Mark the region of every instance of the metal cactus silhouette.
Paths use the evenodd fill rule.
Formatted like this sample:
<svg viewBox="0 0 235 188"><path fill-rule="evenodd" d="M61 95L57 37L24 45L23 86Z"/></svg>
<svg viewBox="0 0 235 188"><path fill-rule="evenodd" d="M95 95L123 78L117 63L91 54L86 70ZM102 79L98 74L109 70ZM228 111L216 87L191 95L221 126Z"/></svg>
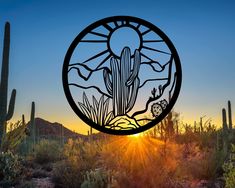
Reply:
<svg viewBox="0 0 235 188"><path fill-rule="evenodd" d="M113 112L114 116L124 115L130 111L133 107L135 103L138 91L140 80L139 82L138 74L140 66L140 55L138 50L135 51L134 57L133 68L131 66L131 58L130 49L127 47L125 47L122 52L120 60L120 63L116 58L112 57L110 61L110 64L111 70L107 68L108 69L104 69L104 77L105 85L109 94L110 94L113 102Z"/></svg>
<svg viewBox="0 0 235 188"><path fill-rule="evenodd" d="M167 36L158 28L154 25L146 21L139 18L127 16L116 16L100 20L90 25L81 32L77 36L71 44L65 56L63 68L63 83L65 94L70 105L76 114L86 123L97 130L112 134L124 135L133 134L146 130L159 123L172 109L176 101L180 91L182 75L181 70L180 59L174 46Z"/></svg>

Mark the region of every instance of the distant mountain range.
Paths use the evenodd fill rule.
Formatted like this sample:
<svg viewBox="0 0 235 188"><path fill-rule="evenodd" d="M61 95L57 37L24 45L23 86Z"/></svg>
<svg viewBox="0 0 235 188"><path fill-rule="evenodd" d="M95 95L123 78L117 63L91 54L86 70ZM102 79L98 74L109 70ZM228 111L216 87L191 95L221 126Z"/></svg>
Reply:
<svg viewBox="0 0 235 188"><path fill-rule="evenodd" d="M74 132L69 129L65 127L61 124L56 122L52 123L48 121L41 118L35 118L36 134L37 136L44 137L54 137L54 138L63 136L65 138L84 138L87 136L85 135ZM29 122L29 128L31 129Z"/></svg>

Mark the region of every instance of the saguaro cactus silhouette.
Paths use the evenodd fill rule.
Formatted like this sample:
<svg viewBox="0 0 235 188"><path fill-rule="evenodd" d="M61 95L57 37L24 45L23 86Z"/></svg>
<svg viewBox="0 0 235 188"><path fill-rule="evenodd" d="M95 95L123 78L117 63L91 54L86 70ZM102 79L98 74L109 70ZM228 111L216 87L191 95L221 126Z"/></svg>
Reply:
<svg viewBox="0 0 235 188"><path fill-rule="evenodd" d="M222 112L222 118L223 124L222 122L223 130L224 131L228 131L227 121L226 112L226 111L223 107Z"/></svg>
<svg viewBox="0 0 235 188"><path fill-rule="evenodd" d="M226 111L223 107L222 112L222 117L223 125L222 123L223 127L223 149L226 154L228 150L228 129L227 122Z"/></svg>
<svg viewBox="0 0 235 188"><path fill-rule="evenodd" d="M31 141L33 142L33 146L35 146L36 140L36 134L35 119L35 104L36 103L32 102L31 110L30 123L31 128L30 126L31 129L30 132Z"/></svg>
<svg viewBox="0 0 235 188"><path fill-rule="evenodd" d="M232 130L232 116L231 103L232 102L228 101L228 117L229 129Z"/></svg>
<svg viewBox="0 0 235 188"><path fill-rule="evenodd" d="M7 108L8 85L9 67L9 60L10 40L10 23L8 22L7 21L5 25L4 40L3 48L2 65L1 75L0 92L0 141L6 132L6 121L10 120L12 117L13 116L15 103L16 91L14 88L13 91L12 91L8 109Z"/></svg>
<svg viewBox="0 0 235 188"><path fill-rule="evenodd" d="M133 107L135 103L139 87L140 82L138 76L141 60L140 54L138 50L136 50L135 49L133 66L131 66L132 62L131 61L131 53L129 48L125 47L122 51L120 59L120 63L116 58L112 57L110 63L111 67L111 72L109 69L105 69L103 73L106 88L108 92L112 97L113 105L113 112L114 116L124 115L125 114L129 112Z"/></svg>

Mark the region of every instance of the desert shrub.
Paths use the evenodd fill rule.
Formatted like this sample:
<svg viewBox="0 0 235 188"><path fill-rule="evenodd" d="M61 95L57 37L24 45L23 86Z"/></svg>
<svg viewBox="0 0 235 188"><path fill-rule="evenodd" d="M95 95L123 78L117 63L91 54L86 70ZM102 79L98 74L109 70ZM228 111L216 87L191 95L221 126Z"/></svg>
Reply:
<svg viewBox="0 0 235 188"><path fill-rule="evenodd" d="M36 186L34 182L32 181L24 181L22 182L16 187L21 188L35 188Z"/></svg>
<svg viewBox="0 0 235 188"><path fill-rule="evenodd" d="M34 170L32 174L32 178L43 178L48 177L48 173L43 170L39 169L35 169L37 170Z"/></svg>
<svg viewBox="0 0 235 188"><path fill-rule="evenodd" d="M115 187L115 182L112 176L112 175L111 171L107 171L103 169L99 168L99 169L87 171L84 176L84 180L82 184L81 183L81 188L102 188Z"/></svg>
<svg viewBox="0 0 235 188"><path fill-rule="evenodd" d="M193 128L189 126L188 125L186 131L182 134L176 136L175 138L175 142L179 144L190 144L194 142L198 142L198 137L199 133L197 133L193 132Z"/></svg>
<svg viewBox="0 0 235 188"><path fill-rule="evenodd" d="M234 188L235 186L235 168L232 162L226 162L223 166L224 172L225 170L224 176L225 184L225 188Z"/></svg>
<svg viewBox="0 0 235 188"><path fill-rule="evenodd" d="M17 181L20 176L22 172L22 165L21 163L22 159L17 155L16 155L9 151L5 152L0 153L0 179L1 185L9 185L13 184Z"/></svg>
<svg viewBox="0 0 235 188"><path fill-rule="evenodd" d="M27 129L26 125L21 122L23 121L18 121L15 123L7 123L7 125L5 126L9 127L7 134L5 134L2 140L1 147L1 151L6 151L10 150L11 151L15 151L19 149L19 147L24 139L25 139L26 135L26 131Z"/></svg>
<svg viewBox="0 0 235 188"><path fill-rule="evenodd" d="M119 187L139 188L146 187L176 188L183 187L190 187L185 185L185 182L204 179L205 180L213 178L224 160L223 154L211 148L201 148L197 143L189 142L186 144L176 144L168 141L164 142L148 137L135 137L123 136L121 137L109 137L102 141L86 142L82 140L68 140L64 147L63 154L65 156L65 160L56 163L53 169L53 179L57 187L67 187L72 188L80 186L85 187L108 187L106 186ZM185 145L187 154L188 155L184 155ZM103 169L100 171L96 169Z"/></svg>
<svg viewBox="0 0 235 188"><path fill-rule="evenodd" d="M232 144L230 158L228 161L223 164L223 168L224 172L223 176L225 181L225 188L234 188L235 186L235 167L234 162L235 164L235 145Z"/></svg>
<svg viewBox="0 0 235 188"><path fill-rule="evenodd" d="M67 143L65 145L63 154L67 160L67 161L73 165L78 165L81 170L85 170L86 171L91 169L95 169L97 166L97 161L95 160L98 157L101 150L102 145L101 140L99 143L95 141L89 142L84 141L81 139L74 140L70 139L69 139Z"/></svg>
<svg viewBox="0 0 235 188"><path fill-rule="evenodd" d="M211 157L209 153L208 152L204 153L206 152L202 153L198 153L198 155L194 156L190 156L186 162L185 163L187 166L187 170L192 177L192 178L199 179L208 179L210 177L211 171L211 166L210 161L211 163Z"/></svg>
<svg viewBox="0 0 235 188"><path fill-rule="evenodd" d="M35 147L34 153L35 159L36 162L40 164L48 163L50 162L54 162L58 160L62 157L61 153L62 149L61 149L59 144L57 142L53 141L45 140L41 140Z"/></svg>
<svg viewBox="0 0 235 188"><path fill-rule="evenodd" d="M94 141L92 142L86 142L80 139L75 140L69 139L67 143L64 146L63 154L65 158L64 160L55 164L53 170L53 180L56 184L57 186L64 187L73 188L77 187L83 182L86 171L88 171L96 168L98 164L97 163L99 156L100 151L101 149L101 145Z"/></svg>
<svg viewBox="0 0 235 188"><path fill-rule="evenodd" d="M51 172L53 169L53 164L51 163L47 163L42 165L42 170L44 170L48 172Z"/></svg>
<svg viewBox="0 0 235 188"><path fill-rule="evenodd" d="M181 162L180 168L181 168L187 173L190 178L190 179L205 180L210 180L214 179L218 176L218 172L222 165L225 157L223 152L217 150L213 148L206 148L202 149L198 146L194 144L195 145L191 145L191 150L186 159L185 157Z"/></svg>
<svg viewBox="0 0 235 188"><path fill-rule="evenodd" d="M178 145L170 143L166 143L159 141L155 139L149 138L122 137L115 140L103 146L101 158L103 159L103 166L112 171L116 172L113 176L117 183L119 187L133 187L137 188L148 187L162 187L160 188L169 187L175 187L176 183L171 183L178 181L176 176L178 163L181 158L181 149Z"/></svg>
<svg viewBox="0 0 235 188"><path fill-rule="evenodd" d="M182 134L176 135L175 140L176 143L181 144L189 144L194 143L198 145L201 149L210 147L211 148L215 146L216 144L216 139L217 133L219 133L216 129L215 125L203 125L203 131L199 131L200 129L200 127L198 131L198 127L194 127L186 124L184 127L185 130Z"/></svg>
<svg viewBox="0 0 235 188"><path fill-rule="evenodd" d="M76 188L80 186L82 182L83 177L80 171L79 166L75 166L66 160L65 160L55 163L54 165L52 173L52 179L56 186L57 187Z"/></svg>
<svg viewBox="0 0 235 188"><path fill-rule="evenodd" d="M214 131L205 131L207 132L203 132L199 134L198 135L198 139L197 144L198 142L199 147L203 149L204 148L208 148L206 147L213 148L216 144L216 138L217 140L216 135L217 133Z"/></svg>

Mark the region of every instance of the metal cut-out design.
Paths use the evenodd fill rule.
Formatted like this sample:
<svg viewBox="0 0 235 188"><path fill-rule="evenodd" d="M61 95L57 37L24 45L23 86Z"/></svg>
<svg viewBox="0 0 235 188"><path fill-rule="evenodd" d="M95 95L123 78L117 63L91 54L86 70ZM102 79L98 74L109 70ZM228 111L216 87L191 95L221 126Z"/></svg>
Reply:
<svg viewBox="0 0 235 188"><path fill-rule="evenodd" d="M125 135L138 133L148 129L157 124L171 111L177 99L180 90L182 77L180 59L174 46L167 36L158 28L154 25L144 20L135 17L125 16L116 16L103 19L92 24L79 33L70 46L65 57L63 68L63 84L65 93L69 103L76 114L86 123L92 127L100 131L112 134Z"/></svg>

